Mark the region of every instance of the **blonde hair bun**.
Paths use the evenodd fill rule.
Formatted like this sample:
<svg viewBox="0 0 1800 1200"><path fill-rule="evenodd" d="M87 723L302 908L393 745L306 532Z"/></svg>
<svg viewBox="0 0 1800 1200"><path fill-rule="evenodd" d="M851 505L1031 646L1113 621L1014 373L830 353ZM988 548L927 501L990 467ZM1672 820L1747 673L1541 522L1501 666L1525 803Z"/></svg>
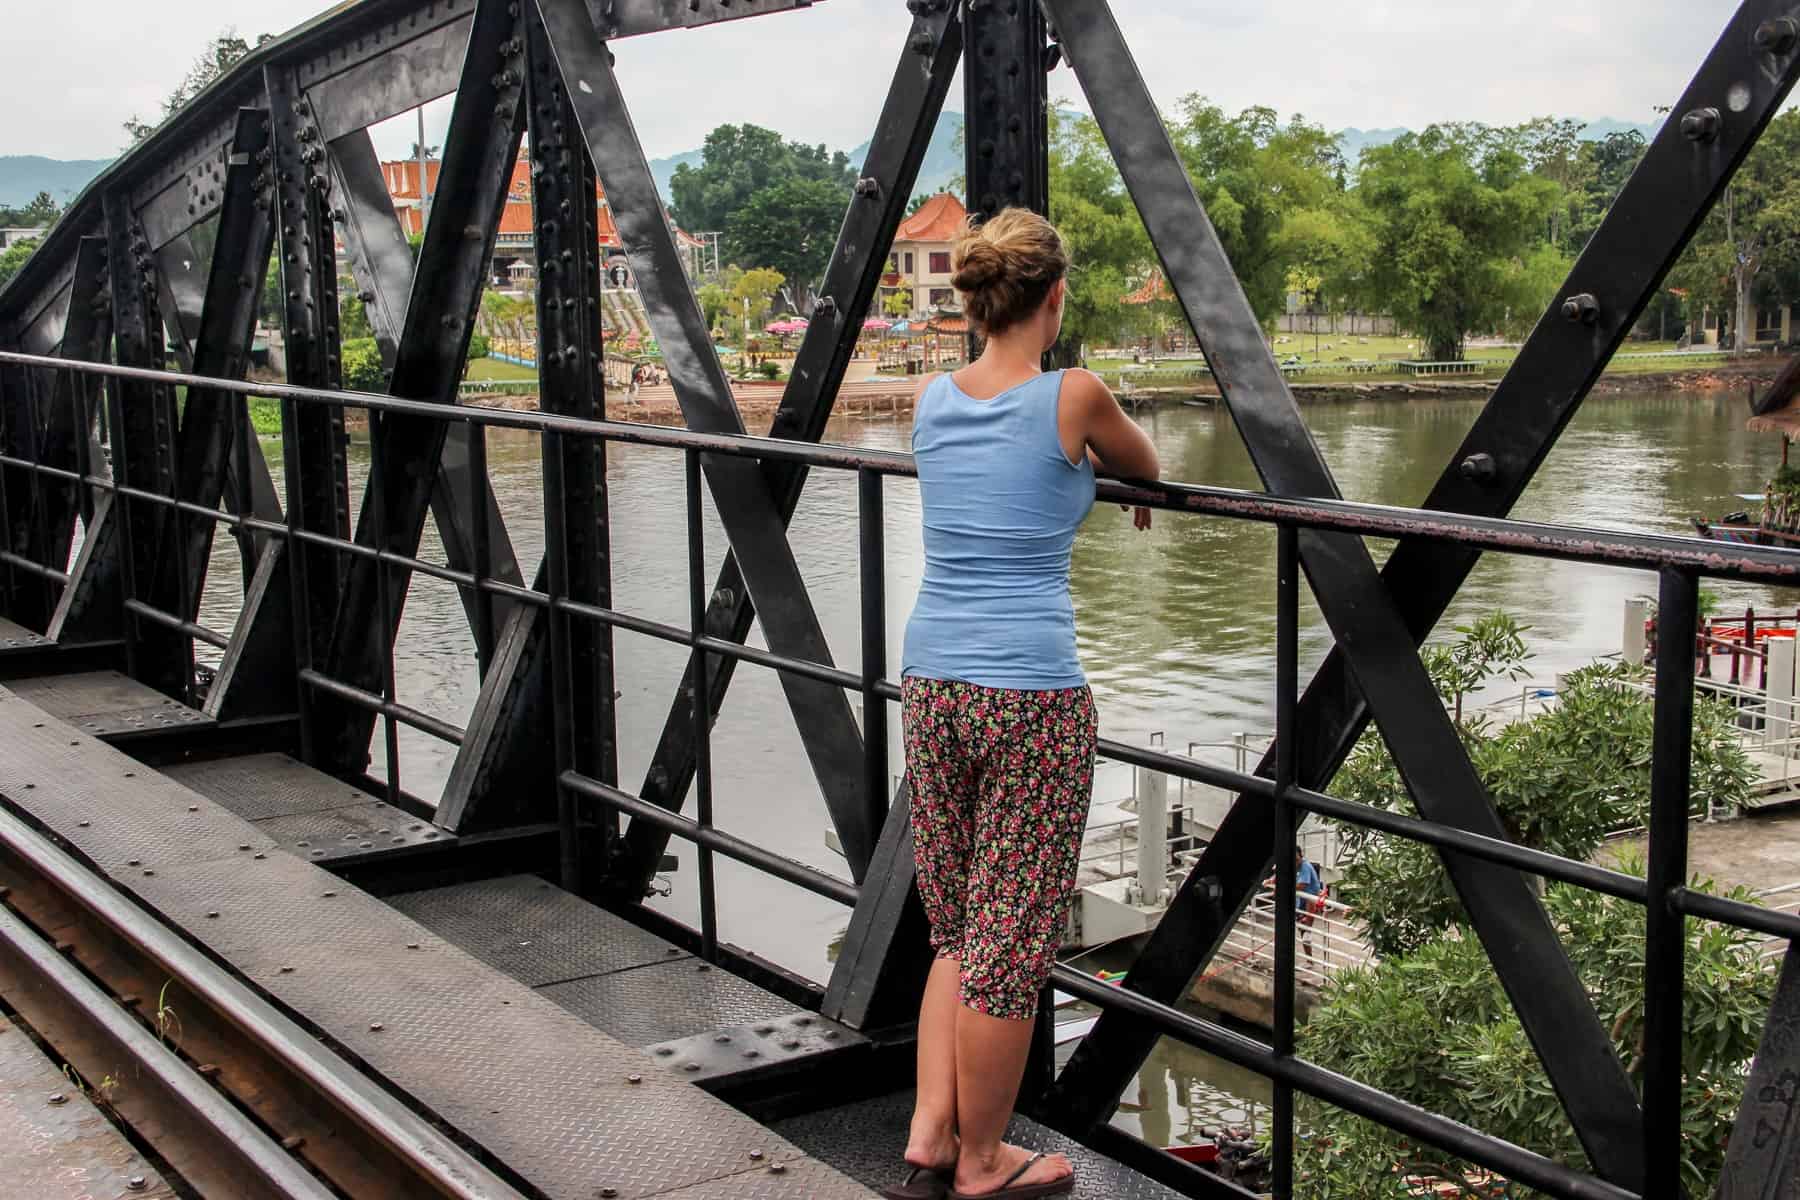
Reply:
<svg viewBox="0 0 1800 1200"><path fill-rule="evenodd" d="M1027 209L1007 208L982 223L971 216L951 248L952 286L962 295L965 313L977 329L986 335L997 334L1031 316L1043 303L1052 285L1067 274L1068 256L1059 232L1045 218Z"/></svg>

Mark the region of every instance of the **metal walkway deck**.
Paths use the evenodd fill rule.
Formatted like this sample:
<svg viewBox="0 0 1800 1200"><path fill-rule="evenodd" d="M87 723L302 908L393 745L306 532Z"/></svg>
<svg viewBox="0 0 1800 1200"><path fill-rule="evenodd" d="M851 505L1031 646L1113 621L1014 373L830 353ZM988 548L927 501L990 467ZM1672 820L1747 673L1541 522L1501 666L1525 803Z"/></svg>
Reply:
<svg viewBox="0 0 1800 1200"><path fill-rule="evenodd" d="M589 1200L600 1194L685 1200L770 1197L816 1200L869 1195L861 1186L669 1071L659 1057L626 1045L388 906L284 849L263 828L30 704L10 690L0 688L0 795L79 851L118 885L189 934L384 1078L550 1197Z"/></svg>
<svg viewBox="0 0 1800 1200"><path fill-rule="evenodd" d="M103 1115L85 1092L77 1088L30 1038L10 1021L0 1017L0 1162L7 1195L38 1200L84 1200L128 1196L159 1200L172 1200L177 1194Z"/></svg>

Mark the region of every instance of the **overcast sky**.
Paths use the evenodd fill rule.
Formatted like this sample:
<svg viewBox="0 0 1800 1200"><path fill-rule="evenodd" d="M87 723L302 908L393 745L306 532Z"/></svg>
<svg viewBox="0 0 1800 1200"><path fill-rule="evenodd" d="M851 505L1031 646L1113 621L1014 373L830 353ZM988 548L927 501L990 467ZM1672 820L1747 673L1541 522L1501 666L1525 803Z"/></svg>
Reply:
<svg viewBox="0 0 1800 1200"><path fill-rule="evenodd" d="M1546 114L1652 120L1654 105L1672 103L1736 6L1728 0L1517 0L1498 4L1451 0L1288 0L1272 6L1237 0L1113 0L1115 10L1155 97L1165 105L1190 92L1202 92L1230 109L1263 104L1337 128L1418 127L1446 118L1509 122ZM823 0L808 10L617 43L617 64L642 141L652 158L698 147L708 129L724 121L753 121L799 139L847 149L868 138L908 24L901 0ZM126 117L152 115L209 38L230 23L245 38L288 29L325 9L324 0L155 0L80 0L32 7L29 19L11 21L0 49L0 154L39 154L59 158L104 158L120 151ZM377 132L383 154L404 154L412 138L404 122ZM1053 75L1053 94L1079 104L1073 75L1064 67ZM447 121L447 103L429 113L438 129Z"/></svg>

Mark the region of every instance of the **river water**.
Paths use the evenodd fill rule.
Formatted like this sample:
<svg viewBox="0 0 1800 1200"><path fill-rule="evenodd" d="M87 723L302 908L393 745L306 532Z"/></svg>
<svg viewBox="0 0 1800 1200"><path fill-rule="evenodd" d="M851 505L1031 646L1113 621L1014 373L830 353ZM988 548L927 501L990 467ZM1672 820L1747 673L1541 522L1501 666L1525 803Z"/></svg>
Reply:
<svg viewBox="0 0 1800 1200"><path fill-rule="evenodd" d="M1275 531L1248 522L1158 514L1154 530L1138 534L1115 506L1096 507L1074 545L1073 582L1082 657L1097 695L1103 734L1133 743L1161 733L1171 746L1220 742L1273 725ZM1747 434L1741 394L1646 393L1589 400L1549 457L1516 511L1523 518L1642 532L1686 533L1691 517L1740 507L1733 493L1757 491L1780 460L1780 439ZM766 669L741 664L714 733L717 823L796 859L842 874L843 862L825 844L826 815L777 681ZM1624 600L1655 591L1655 579L1637 572L1488 555L1461 592L1442 629L1502 607L1529 624L1534 676L1541 679L1619 649ZM1371 401L1307 407L1306 418L1346 498L1406 506L1420 502L1481 408L1478 400ZM679 625L688 618L681 456L648 447L609 448L615 603L625 610ZM825 979L848 914L841 907L718 860L720 934L813 979ZM854 478L845 473L815 471L793 523L792 544L838 665L856 670L860 643ZM399 699L449 721L465 723L478 689L471 638L453 587L415 577L396 650ZM617 644L621 770L625 787L640 785L685 659L680 648L620 631ZM1259 485L1230 419L1217 409L1177 406L1140 415L1172 479L1253 489ZM494 430L487 455L494 487L527 579L541 556L543 495L536 438ZM922 570L917 489L911 480L888 480L886 513L889 664L897 669L900 635ZM1224 1078L1190 1051L1166 1048L1140 1083L1146 1137L1179 1136L1197 1079L1255 1098L1267 1090ZM403 729L401 771L406 790L433 800L449 772L453 749ZM203 622L227 629L236 607L236 555L225 541L216 552ZM910 427L904 420L834 422L827 439L866 447L905 450ZM652 903L697 923L691 847L676 843L683 867L667 880L671 895ZM1724 608L1794 609L1800 595L1718 584ZM1307 596L1302 605L1302 680L1328 650L1329 635ZM709 581L724 545L715 514L707 512ZM353 443L353 496L367 467L367 441ZM423 557L442 562L441 546L428 528ZM1101 774L1098 791L1124 783L1117 768Z"/></svg>

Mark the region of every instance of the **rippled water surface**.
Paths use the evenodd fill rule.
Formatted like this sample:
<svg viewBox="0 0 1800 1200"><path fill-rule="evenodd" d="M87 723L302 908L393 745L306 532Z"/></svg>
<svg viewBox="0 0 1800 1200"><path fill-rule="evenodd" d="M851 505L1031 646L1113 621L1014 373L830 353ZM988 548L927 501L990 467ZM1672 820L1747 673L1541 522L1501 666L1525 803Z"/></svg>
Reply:
<svg viewBox="0 0 1800 1200"><path fill-rule="evenodd" d="M1273 530L1244 522L1160 515L1152 532L1138 535L1116 507L1097 507L1076 541L1072 573L1082 649L1108 736L1138 742L1160 731L1176 746L1268 728L1273 719ZM1692 516L1734 508L1733 492L1755 491L1779 461L1780 441L1743 432L1743 397L1653 393L1590 401L1561 439L1518 508L1520 517L1636 531L1683 532ZM777 680L763 668L741 665L715 731L718 823L808 863L842 873L843 863L824 844L825 813ZM1444 628L1500 606L1528 621L1541 677L1618 649L1623 599L1655 587L1640 573L1489 555L1462 591ZM1346 497L1393 504L1419 503L1480 409L1477 401L1382 401L1307 408L1307 419ZM688 611L681 459L666 451L616 445L609 452L616 604L629 611L682 624ZM838 664L855 669L860 645L854 480L841 472L815 472L793 524L793 547ZM720 861L721 934L808 976L823 978L846 915L840 907ZM470 635L455 591L421 577L413 583L397 648L400 699L450 721L465 722L478 689ZM640 785L685 657L677 647L621 633L617 649L622 770L626 787ZM1258 483L1229 418L1214 409L1174 407L1143 416L1172 479L1255 488ZM535 437L497 431L490 435L489 466L517 553L529 578L542 552L542 485ZM887 483L887 611L891 666L922 567L916 486L905 479ZM451 767L451 748L403 731L401 772L407 790L434 799ZM208 590L208 623L227 628L235 605L236 553L221 544ZM827 437L867 447L907 448L905 424L839 421ZM695 914L691 847L678 843L683 865L662 905L691 920ZM1727 606L1793 609L1800 597L1726 584L1718 588ZM1322 658L1329 639L1310 602L1303 609L1303 672ZM724 539L708 512L708 561L716 570ZM354 475L366 472L366 442L356 443ZM425 557L442 560L435 534L428 530Z"/></svg>

